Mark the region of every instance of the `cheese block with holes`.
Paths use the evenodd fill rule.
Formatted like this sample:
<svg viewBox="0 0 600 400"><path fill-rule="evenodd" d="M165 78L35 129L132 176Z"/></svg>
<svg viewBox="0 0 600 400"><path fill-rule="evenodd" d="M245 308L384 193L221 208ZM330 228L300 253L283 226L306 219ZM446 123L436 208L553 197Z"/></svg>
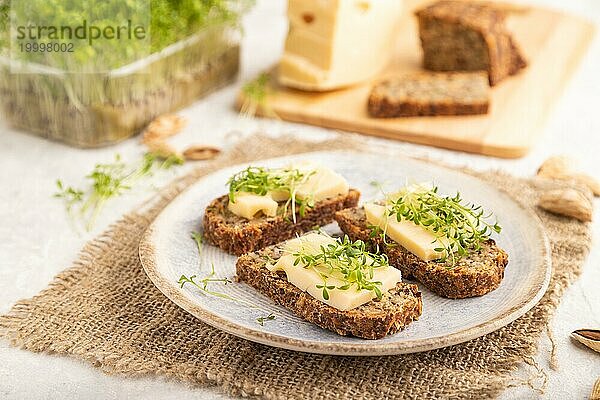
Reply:
<svg viewBox="0 0 600 400"><path fill-rule="evenodd" d="M349 86L372 78L387 66L395 44L402 7L402 0L289 0L288 10L289 30L285 45L285 50L279 65L279 82L287 86L310 91L323 91Z"/></svg>

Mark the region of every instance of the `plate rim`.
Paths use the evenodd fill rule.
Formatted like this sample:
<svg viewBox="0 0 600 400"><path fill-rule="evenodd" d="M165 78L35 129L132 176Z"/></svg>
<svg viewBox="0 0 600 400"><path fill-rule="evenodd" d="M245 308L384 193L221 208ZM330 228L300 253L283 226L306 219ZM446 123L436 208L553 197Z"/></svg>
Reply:
<svg viewBox="0 0 600 400"><path fill-rule="evenodd" d="M529 291L532 295L518 306L508 309L503 315L471 327L443 336L438 336L425 339L405 340L393 343L379 343L375 340L366 340L362 343L325 343L316 341L296 339L258 329L251 329L234 323L205 309L190 299L179 286L159 273L156 258L156 250L151 240L156 231L156 223L160 216L175 200L198 183L194 183L173 199L156 217L145 231L140 241L138 253L143 269L156 288L175 304L201 321L215 328L243 339L274 347L309 353L348 356L380 356L413 353L432 350L459 344L491 333L511 323L533 308L541 299L549 287L552 269L552 264L549 239L538 216L532 210L516 201L501 188L493 187L507 200L513 203L532 219L536 228L536 232L543 245L539 246L540 255L546 268L543 279L534 283L535 290ZM325 150L270 158L260 161L271 162L297 156L309 156L313 154L357 154L357 151L339 150ZM478 177L437 164L432 164L437 168L441 168L476 180L484 186L492 186ZM224 169L247 166L248 162L216 169L199 180L218 173ZM430 164L425 161L405 156L399 156L419 163Z"/></svg>

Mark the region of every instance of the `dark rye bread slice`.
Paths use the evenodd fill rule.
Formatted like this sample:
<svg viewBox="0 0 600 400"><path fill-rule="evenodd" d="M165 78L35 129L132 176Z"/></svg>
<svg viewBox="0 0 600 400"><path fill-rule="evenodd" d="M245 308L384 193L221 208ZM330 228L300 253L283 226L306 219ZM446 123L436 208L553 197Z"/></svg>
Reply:
<svg viewBox="0 0 600 400"><path fill-rule="evenodd" d="M468 71L483 70L488 72L490 85L494 86L507 77L516 73L526 67L527 63L512 36L505 27L506 11L490 2L444 0L432 4L416 12L419 24L419 31L423 52L423 62L426 69L434 71Z"/></svg>
<svg viewBox="0 0 600 400"><path fill-rule="evenodd" d="M291 208L286 215L278 215L274 217L260 217L250 220L236 215L227 209L229 199L227 194L211 202L206 208L203 220L203 237L207 242L216 246L227 252L238 256L247 253L284 241L293 237L297 234L303 233L333 222L335 212L347 208L356 206L360 196L360 192L354 189L350 189L348 194L334 197L317 202L313 208L307 209L302 217L296 211L296 224L292 220Z"/></svg>
<svg viewBox="0 0 600 400"><path fill-rule="evenodd" d="M433 261L427 262L422 260L390 239L386 239L387 245L380 237L370 238L371 230L368 226L363 207L343 210L337 213L335 218L342 231L349 236L351 240L362 240L368 243L374 248L378 246L388 256L390 264L401 270L404 279L416 279L433 292L441 296L454 299L480 296L490 292L499 286L504 276L504 270L508 262L508 254L491 239L487 240L479 251L474 252L456 262L454 266L445 263Z"/></svg>
<svg viewBox="0 0 600 400"><path fill-rule="evenodd" d="M268 247L258 252L250 253L240 257L236 262L237 280L245 282L278 304L285 307L304 319L321 327L335 332L341 335L350 335L367 339L379 339L402 330L413 321L418 319L422 312L422 303L421 294L416 285L401 282L394 288L383 294L381 301L375 299L356 308L344 311L339 310L320 301L288 282L285 272L281 271L273 272L266 268L267 260L277 260L282 254L282 244Z"/></svg>
<svg viewBox="0 0 600 400"><path fill-rule="evenodd" d="M368 100L368 109L370 116L384 118L422 116L460 115L486 114L488 112L490 91L487 74L483 72L474 72L472 73L421 73L388 79L377 84L373 88Z"/></svg>

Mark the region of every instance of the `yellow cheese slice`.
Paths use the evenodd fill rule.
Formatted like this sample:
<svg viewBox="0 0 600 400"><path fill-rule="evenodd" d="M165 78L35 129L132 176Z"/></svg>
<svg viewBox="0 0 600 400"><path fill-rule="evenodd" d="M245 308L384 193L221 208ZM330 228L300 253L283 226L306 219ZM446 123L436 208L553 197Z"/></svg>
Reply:
<svg viewBox="0 0 600 400"><path fill-rule="evenodd" d="M314 203L322 200L340 195L347 195L349 191L349 186L346 180L340 175L328 168L319 166L309 163L303 163L289 168L297 169L309 176L306 181L298 185L295 189L295 195L297 199L308 199ZM275 216L277 211L277 202L287 201L290 197L290 192L286 190L274 190L263 196L251 193L243 192L236 193L235 198L235 202L229 202L228 209L235 214L248 219L252 219L260 212L267 216Z"/></svg>
<svg viewBox="0 0 600 400"><path fill-rule="evenodd" d="M289 192L285 190L276 190L274 191L270 191L268 194L273 200L278 202L287 200L291 197L290 196Z"/></svg>
<svg viewBox="0 0 600 400"><path fill-rule="evenodd" d="M304 254L320 254L320 247L336 243L335 239L319 233L312 233L295 239L287 241L284 247L285 254L273 265L266 266L272 271L281 270L285 272L289 282L298 288L308 293L313 297L322 302L343 311L355 308L370 301L376 297L373 291L365 290L357 290L355 286L345 290L329 289L329 299L323 298L323 289L316 286L324 283L319 271L330 274L327 264L315 268L305 268L305 264L301 262L294 266L296 258L293 254L300 251ZM388 266L374 269L373 280L383 283L380 287L381 291L385 293L401 281L401 272L395 268ZM342 286L346 283L340 277L332 276L327 279L327 285Z"/></svg>
<svg viewBox="0 0 600 400"><path fill-rule="evenodd" d="M434 233L421 226L415 224L411 221L404 220L399 222L393 216L389 216L385 206L372 203L366 203L364 207L366 218L369 224L376 226L385 231L386 235L399 244L423 260L428 261L438 259L444 256L444 253L436 251L435 248L445 248L444 239L436 237Z"/></svg>
<svg viewBox="0 0 600 400"><path fill-rule="evenodd" d="M229 201L228 208L231 212L239 216L249 219L254 219L261 211L265 216L274 217L277 213L278 203L268 195L262 196L256 194L244 192L238 192L235 196L235 202Z"/></svg>
<svg viewBox="0 0 600 400"><path fill-rule="evenodd" d="M305 173L310 174L307 181L299 185L296 190L296 196L300 199L309 199L315 202L341 195L347 195L349 191L349 185L345 178L329 168L321 167L311 167L310 164L298 166L297 168Z"/></svg>
<svg viewBox="0 0 600 400"><path fill-rule="evenodd" d="M286 39L284 53L279 66L279 80L282 84L300 89L321 91L334 89L355 84L372 78L387 65L396 41L399 22L402 10L402 0L289 0L288 5L289 32Z"/></svg>

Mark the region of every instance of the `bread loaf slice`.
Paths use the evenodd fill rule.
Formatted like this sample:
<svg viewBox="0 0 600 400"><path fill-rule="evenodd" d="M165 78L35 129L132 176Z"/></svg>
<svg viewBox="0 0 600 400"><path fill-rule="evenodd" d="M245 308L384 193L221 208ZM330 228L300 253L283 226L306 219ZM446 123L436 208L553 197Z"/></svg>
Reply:
<svg viewBox="0 0 600 400"><path fill-rule="evenodd" d="M377 84L373 88L368 101L368 111L371 116L383 118L423 116L484 114L488 112L490 91L486 72L475 72L473 73L421 73L388 79Z"/></svg>
<svg viewBox="0 0 600 400"><path fill-rule="evenodd" d="M399 282L396 287L383 294L381 300L375 299L356 308L344 311L339 310L320 301L288 282L285 272L281 271L273 272L266 268L267 262L273 263L283 255L282 244L268 247L260 251L247 254L240 257L236 262L237 279L248 284L278 304L285 307L304 319L321 327L335 332L341 335L350 335L367 339L378 339L397 332L403 329L413 321L418 319L422 312L422 303L421 294L416 285Z"/></svg>
<svg viewBox="0 0 600 400"><path fill-rule="evenodd" d="M471 252L468 256L459 259L454 266L447 262L430 261L426 262L388 238L384 241L380 236L371 237L371 229L366 219L363 207L347 209L336 213L335 219L343 232L353 240L362 240L370 244L373 249L377 247L387 255L390 264L401 270L404 279L416 279L433 292L441 296L454 299L473 297L483 295L492 291L498 287L503 279L505 267L508 263L508 254L491 239L483 243L480 250Z"/></svg>
<svg viewBox="0 0 600 400"><path fill-rule="evenodd" d="M423 52L423 64L426 69L434 71L473 71L480 70L487 71L490 85L494 86L507 77L516 73L526 67L527 63L517 45L505 26L506 11L490 2L443 0L432 4L416 12L419 24L419 31Z"/></svg>
<svg viewBox="0 0 600 400"><path fill-rule="evenodd" d="M292 219L291 209L288 209L286 214L279 214L274 217L261 217L250 220L233 214L228 208L229 197L225 195L214 200L207 206L203 219L203 236L206 242L214 245L231 254L239 256L291 238L298 234L303 233L333 222L335 212L347 208L356 206L360 196L360 192L354 189L350 189L347 195L340 195L317 202L312 208L307 208L302 216L296 210L296 223Z"/></svg>

